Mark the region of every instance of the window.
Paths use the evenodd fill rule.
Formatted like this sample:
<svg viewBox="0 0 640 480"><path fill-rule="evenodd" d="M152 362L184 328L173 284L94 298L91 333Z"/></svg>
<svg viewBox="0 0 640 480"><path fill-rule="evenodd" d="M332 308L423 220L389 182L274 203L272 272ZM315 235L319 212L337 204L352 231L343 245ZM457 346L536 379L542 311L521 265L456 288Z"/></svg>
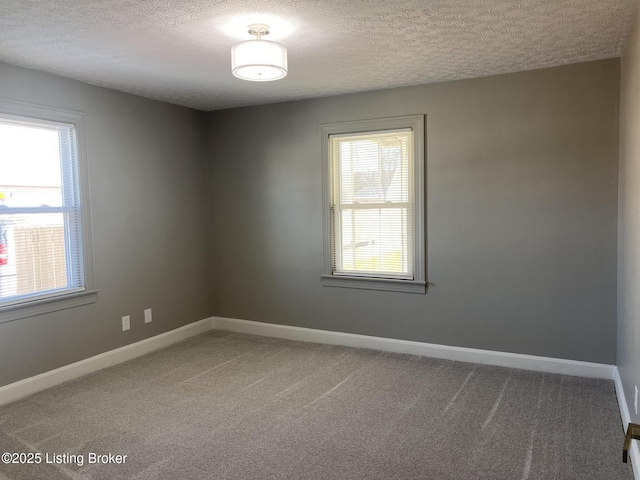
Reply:
<svg viewBox="0 0 640 480"><path fill-rule="evenodd" d="M424 255L424 116L411 116L333 124L322 126L323 183L325 255L322 282L324 286L333 286L419 293L426 293Z"/></svg>
<svg viewBox="0 0 640 480"><path fill-rule="evenodd" d="M93 302L96 298L93 290L87 201L82 189L85 171L81 156L82 115L0 100L0 321L6 321Z"/></svg>

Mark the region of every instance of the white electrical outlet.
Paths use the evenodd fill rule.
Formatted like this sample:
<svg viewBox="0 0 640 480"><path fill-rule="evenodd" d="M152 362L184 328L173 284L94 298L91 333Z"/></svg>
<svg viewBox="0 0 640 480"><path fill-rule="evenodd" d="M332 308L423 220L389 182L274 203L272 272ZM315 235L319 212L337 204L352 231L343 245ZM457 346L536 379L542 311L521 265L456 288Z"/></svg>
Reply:
<svg viewBox="0 0 640 480"><path fill-rule="evenodd" d="M635 415L638 415L638 386L635 386L635 398L634 402L635 410Z"/></svg>
<svg viewBox="0 0 640 480"><path fill-rule="evenodd" d="M130 316L128 315L122 317L122 331L125 331L130 330Z"/></svg>
<svg viewBox="0 0 640 480"><path fill-rule="evenodd" d="M145 309L144 312L144 319L145 323L151 323L152 321L152 310L150 309Z"/></svg>

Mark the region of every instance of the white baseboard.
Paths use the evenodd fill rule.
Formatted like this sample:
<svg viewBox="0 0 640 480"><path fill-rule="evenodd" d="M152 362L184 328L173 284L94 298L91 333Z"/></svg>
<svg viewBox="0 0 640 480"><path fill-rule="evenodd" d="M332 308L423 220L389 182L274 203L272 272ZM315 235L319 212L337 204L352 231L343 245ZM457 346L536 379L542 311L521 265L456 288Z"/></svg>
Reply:
<svg viewBox="0 0 640 480"><path fill-rule="evenodd" d="M213 328L243 333L303 341L372 349L425 356L436 358L545 372L606 379L614 379L617 370L615 366L602 364L535 356L425 343L419 342L305 328L220 317L211 317L150 338L32 377L4 386L0 388L0 406L23 397L81 376L137 357L209 330Z"/></svg>
<svg viewBox="0 0 640 480"><path fill-rule="evenodd" d="M135 358L201 333L211 330L212 326L212 318L207 318L150 338L94 356L11 384L0 387L0 406L76 378Z"/></svg>
<svg viewBox="0 0 640 480"><path fill-rule="evenodd" d="M630 423L631 419L627 404L624 390L618 368L616 366L614 377L615 388L624 431L626 432L627 427ZM638 441L632 441L629 456L633 469L634 476L636 480L640 480L640 449L638 445Z"/></svg>
<svg viewBox="0 0 640 480"><path fill-rule="evenodd" d="M560 374L613 380L616 366L611 365L519 354L442 345L338 332L320 330L220 317L213 317L213 328L243 333L311 342L372 349L425 356L443 359Z"/></svg>

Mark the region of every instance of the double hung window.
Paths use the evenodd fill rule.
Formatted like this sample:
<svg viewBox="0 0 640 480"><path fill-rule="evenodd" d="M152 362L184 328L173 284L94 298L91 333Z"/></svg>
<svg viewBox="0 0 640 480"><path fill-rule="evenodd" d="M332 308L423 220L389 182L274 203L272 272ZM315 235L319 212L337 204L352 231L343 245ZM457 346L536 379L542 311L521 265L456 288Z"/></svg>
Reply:
<svg viewBox="0 0 640 480"><path fill-rule="evenodd" d="M426 288L424 261L424 163L423 158L424 116L414 116L327 125L322 126L325 217L325 270L322 277L324 285L424 293Z"/></svg>
<svg viewBox="0 0 640 480"><path fill-rule="evenodd" d="M92 291L91 261L86 197L81 189L84 169L80 159L79 131L82 127L82 115L17 104L0 103L0 320L8 320L91 302L87 295Z"/></svg>

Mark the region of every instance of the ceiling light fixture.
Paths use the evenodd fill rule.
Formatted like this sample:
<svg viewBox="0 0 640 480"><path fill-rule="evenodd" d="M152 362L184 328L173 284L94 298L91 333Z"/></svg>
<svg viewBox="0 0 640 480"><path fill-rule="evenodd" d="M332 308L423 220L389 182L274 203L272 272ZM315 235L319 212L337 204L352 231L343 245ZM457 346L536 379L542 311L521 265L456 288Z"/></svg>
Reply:
<svg viewBox="0 0 640 480"><path fill-rule="evenodd" d="M243 80L256 81L271 81L283 78L287 75L287 51L285 47L278 43L261 39L269 33L269 26L262 24L252 24L247 27L249 34L256 36L256 40L251 40L238 43L233 46L231 50L232 64L232 71L233 75Z"/></svg>

